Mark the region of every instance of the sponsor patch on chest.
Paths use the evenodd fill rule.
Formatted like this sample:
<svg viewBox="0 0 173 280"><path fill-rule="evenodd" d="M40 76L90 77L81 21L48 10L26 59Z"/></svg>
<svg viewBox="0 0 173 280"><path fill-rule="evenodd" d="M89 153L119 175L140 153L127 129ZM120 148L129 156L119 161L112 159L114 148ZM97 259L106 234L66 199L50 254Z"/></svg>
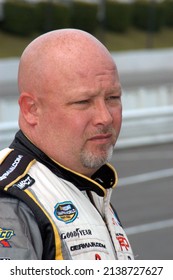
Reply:
<svg viewBox="0 0 173 280"><path fill-rule="evenodd" d="M57 203L54 208L54 214L56 218L60 221L67 223L65 224L73 222L77 217L78 215L78 211L77 209L71 201L65 201L63 202Z"/></svg>

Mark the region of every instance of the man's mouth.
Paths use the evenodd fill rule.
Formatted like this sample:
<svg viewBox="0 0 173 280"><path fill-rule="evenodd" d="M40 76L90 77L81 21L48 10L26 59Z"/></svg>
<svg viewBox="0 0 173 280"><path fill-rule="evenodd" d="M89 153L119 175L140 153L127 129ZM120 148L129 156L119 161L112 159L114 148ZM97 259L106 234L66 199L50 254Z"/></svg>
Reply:
<svg viewBox="0 0 173 280"><path fill-rule="evenodd" d="M101 143L106 143L110 142L111 139L112 141L112 134L111 133L107 133L105 134L98 134L88 139L90 141Z"/></svg>

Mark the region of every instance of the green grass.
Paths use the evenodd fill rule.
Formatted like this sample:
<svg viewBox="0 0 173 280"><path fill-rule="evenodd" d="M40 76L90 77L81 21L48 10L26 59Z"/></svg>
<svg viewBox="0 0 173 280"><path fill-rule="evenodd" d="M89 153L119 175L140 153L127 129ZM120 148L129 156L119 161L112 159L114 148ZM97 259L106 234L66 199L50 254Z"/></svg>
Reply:
<svg viewBox="0 0 173 280"><path fill-rule="evenodd" d="M165 28L160 31L160 32L148 35L146 32L142 32L138 30L133 29L129 29L128 33L121 34L110 32L105 32L102 35L100 32L96 33L96 36L103 41L103 42L110 51L119 51L136 50L150 48L169 48L173 47L173 29ZM6 33L0 32L0 58L15 57L19 57L23 51L26 46L35 38L33 37L21 37L13 35Z"/></svg>
<svg viewBox="0 0 173 280"><path fill-rule="evenodd" d="M164 28L160 32L151 34L147 34L147 32L131 29L125 34L120 34L108 32L105 35L104 42L107 48L111 51L120 51L135 50L153 48L153 49L162 48L169 48L173 47L173 29Z"/></svg>
<svg viewBox="0 0 173 280"><path fill-rule="evenodd" d="M14 57L18 57L22 55L21 54L26 46L32 41L33 37L32 38L22 37L17 36L6 33L0 32L0 58Z"/></svg>

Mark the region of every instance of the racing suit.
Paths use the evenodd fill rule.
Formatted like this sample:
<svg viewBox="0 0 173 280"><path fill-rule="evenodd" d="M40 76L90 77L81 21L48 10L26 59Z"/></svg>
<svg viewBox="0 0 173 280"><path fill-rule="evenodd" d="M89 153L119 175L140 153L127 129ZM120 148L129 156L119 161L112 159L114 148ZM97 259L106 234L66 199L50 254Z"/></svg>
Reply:
<svg viewBox="0 0 173 280"><path fill-rule="evenodd" d="M0 259L45 259L49 260L54 259L61 260L65 259L80 260L92 260L103 259L107 260L122 259L133 259L133 253L129 242L117 215L110 203L111 193L117 182L117 175L113 167L108 164L104 165L90 178L68 169L48 157L28 140L23 133L19 130L16 135L14 140L10 147L5 149L0 152Z"/></svg>

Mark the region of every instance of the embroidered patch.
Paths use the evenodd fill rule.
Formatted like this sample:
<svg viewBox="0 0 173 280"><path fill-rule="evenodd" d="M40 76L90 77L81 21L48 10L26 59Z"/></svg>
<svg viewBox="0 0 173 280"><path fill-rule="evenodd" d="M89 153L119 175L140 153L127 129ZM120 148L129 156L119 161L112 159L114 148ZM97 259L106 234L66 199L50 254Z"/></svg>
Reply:
<svg viewBox="0 0 173 280"><path fill-rule="evenodd" d="M70 223L72 222L76 219L78 215L78 211L71 201L64 201L66 202L57 203L54 208L55 208L54 213L54 214L58 220L59 220L66 223Z"/></svg>
<svg viewBox="0 0 173 280"><path fill-rule="evenodd" d="M35 182L35 180L28 174L25 175L25 176L13 185L13 187L16 187L23 190L29 187L30 186L32 186Z"/></svg>
<svg viewBox="0 0 173 280"><path fill-rule="evenodd" d="M128 251L130 247L129 243L128 242L126 237L121 233L118 234L117 232L116 237L119 242L121 249L121 251Z"/></svg>
<svg viewBox="0 0 173 280"><path fill-rule="evenodd" d="M91 229L87 229L77 228L71 231L63 232L61 234L61 239L65 239L80 238L86 236L84 237L88 236L92 236L92 232Z"/></svg>
<svg viewBox="0 0 173 280"><path fill-rule="evenodd" d="M101 256L97 253L95 255L95 260L101 260Z"/></svg>
<svg viewBox="0 0 173 280"><path fill-rule="evenodd" d="M74 252L77 251L89 251L93 250L93 251L101 249L99 250L104 251L106 250L106 246L103 242L91 240L92 241L88 241L81 243L74 242L76 243L70 246L70 251Z"/></svg>
<svg viewBox="0 0 173 280"><path fill-rule="evenodd" d="M2 246L7 248L11 247L11 246L8 240L12 238L11 237L15 235L14 232L14 230L10 229L8 229L0 228L0 245L2 245Z"/></svg>
<svg viewBox="0 0 173 280"><path fill-rule="evenodd" d="M8 170L4 170L6 171L0 176L0 181L2 181L8 178L15 170L20 163L23 157L23 155L18 155L13 161L11 165L6 169Z"/></svg>

